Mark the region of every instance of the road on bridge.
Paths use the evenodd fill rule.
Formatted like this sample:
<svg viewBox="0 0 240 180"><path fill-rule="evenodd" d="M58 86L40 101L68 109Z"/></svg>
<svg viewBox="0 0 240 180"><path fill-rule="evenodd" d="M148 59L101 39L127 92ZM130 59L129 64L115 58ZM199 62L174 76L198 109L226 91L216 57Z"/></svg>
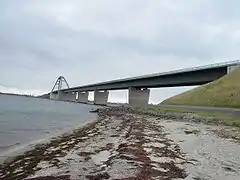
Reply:
<svg viewBox="0 0 240 180"><path fill-rule="evenodd" d="M234 108L229 108L213 107L209 107L199 106L195 106L179 105L168 105L160 104L155 106L158 106L156 107L168 108L172 108L185 109L201 111L215 112L219 112L233 115L238 116L240 116L240 109Z"/></svg>

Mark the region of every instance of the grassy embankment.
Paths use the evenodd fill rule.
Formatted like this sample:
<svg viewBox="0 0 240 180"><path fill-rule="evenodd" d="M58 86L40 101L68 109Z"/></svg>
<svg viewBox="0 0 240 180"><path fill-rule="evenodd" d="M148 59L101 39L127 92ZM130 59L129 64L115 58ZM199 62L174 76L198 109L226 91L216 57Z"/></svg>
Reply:
<svg viewBox="0 0 240 180"><path fill-rule="evenodd" d="M204 106L221 107L240 108L240 68L237 69L231 73L217 80L212 82L193 89L189 91L183 93L170 98L162 102L161 104L176 105L185 105Z"/></svg>
<svg viewBox="0 0 240 180"><path fill-rule="evenodd" d="M143 110L145 113L149 113L158 116L168 113L190 114L196 115L204 118L208 121L205 122L216 124L221 124L225 125L239 127L240 129L240 117L232 114L227 114L219 112L208 112L200 110L192 110L184 108L164 108L155 107L151 108L147 108Z"/></svg>

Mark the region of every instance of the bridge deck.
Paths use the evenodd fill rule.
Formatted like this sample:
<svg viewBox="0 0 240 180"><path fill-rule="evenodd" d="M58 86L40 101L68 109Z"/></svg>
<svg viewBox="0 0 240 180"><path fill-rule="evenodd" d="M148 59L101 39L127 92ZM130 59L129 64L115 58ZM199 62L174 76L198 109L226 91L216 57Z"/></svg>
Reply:
<svg viewBox="0 0 240 180"><path fill-rule="evenodd" d="M127 89L130 87L149 88L162 87L185 86L199 85L207 83L215 80L227 74L227 67L236 65L240 64L240 60L232 61L223 63L211 64L206 66L202 66L190 68L176 70L167 72L150 74L141 76L120 79L109 81L93 84L74 87L62 90L65 92L88 91L101 90L108 90Z"/></svg>

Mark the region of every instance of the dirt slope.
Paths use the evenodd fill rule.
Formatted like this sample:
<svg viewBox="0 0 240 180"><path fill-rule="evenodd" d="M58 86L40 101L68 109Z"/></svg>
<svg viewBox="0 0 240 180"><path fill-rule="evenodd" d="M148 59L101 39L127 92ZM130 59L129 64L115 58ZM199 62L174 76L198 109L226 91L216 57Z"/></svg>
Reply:
<svg viewBox="0 0 240 180"><path fill-rule="evenodd" d="M207 106L228 107L240 108L240 68L239 68L237 69L231 73L217 80L212 82L193 89L189 91L183 93L170 98L162 102L161 104L182 105L186 105Z"/></svg>

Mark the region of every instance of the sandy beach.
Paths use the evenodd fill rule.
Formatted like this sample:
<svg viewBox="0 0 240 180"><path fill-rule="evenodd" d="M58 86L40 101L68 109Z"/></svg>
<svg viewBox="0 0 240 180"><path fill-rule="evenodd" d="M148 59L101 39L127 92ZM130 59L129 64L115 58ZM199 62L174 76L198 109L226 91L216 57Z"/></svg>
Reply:
<svg viewBox="0 0 240 180"><path fill-rule="evenodd" d="M5 162L0 168L0 179L8 180L13 179L46 180L57 179L62 180L73 179L78 180L123 179L127 180L134 179L162 179L166 180L175 179L214 179L235 180L240 179L240 144L237 136L228 136L229 132L237 132L236 128L219 125L210 125L202 123L202 121L190 115L184 117L164 116L157 117L128 108L106 108L98 110L98 119L73 132L54 139L49 143L36 146L35 149L28 151L14 159Z"/></svg>

